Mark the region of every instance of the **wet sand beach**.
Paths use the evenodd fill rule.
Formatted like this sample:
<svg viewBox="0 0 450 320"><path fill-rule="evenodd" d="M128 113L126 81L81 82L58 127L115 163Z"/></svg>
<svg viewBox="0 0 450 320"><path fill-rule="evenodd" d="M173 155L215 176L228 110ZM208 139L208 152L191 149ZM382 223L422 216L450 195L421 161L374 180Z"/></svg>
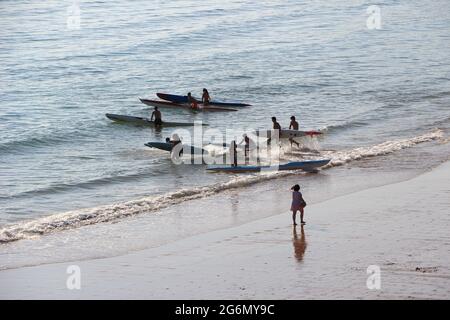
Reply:
<svg viewBox="0 0 450 320"><path fill-rule="evenodd" d="M0 299L101 299L146 299L317 299L325 298L340 299L448 299L450 295L450 219L448 212L450 205L450 161L432 170L409 180L356 192L307 206L304 227L292 228L288 204L270 202L263 193L258 200L263 203L268 211L287 207L280 214L232 227L197 235L152 248L111 258L51 264L0 271ZM368 276L367 269L372 264L381 269L381 286L379 290L368 290L366 283ZM66 285L69 275L66 271L71 264L81 267L80 289L69 290Z"/></svg>

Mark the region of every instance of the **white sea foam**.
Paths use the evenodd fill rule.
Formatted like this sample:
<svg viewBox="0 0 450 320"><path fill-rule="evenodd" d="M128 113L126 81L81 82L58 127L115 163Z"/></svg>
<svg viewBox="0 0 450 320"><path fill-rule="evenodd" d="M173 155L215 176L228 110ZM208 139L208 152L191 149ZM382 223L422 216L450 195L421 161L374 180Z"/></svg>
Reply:
<svg viewBox="0 0 450 320"><path fill-rule="evenodd" d="M126 217L153 212L166 207L190 200L206 197L229 189L245 187L260 182L293 174L298 174L298 172L263 172L265 173L237 176L233 176L226 182L205 186L181 190L156 196L150 196L130 201L61 213L30 221L22 222L7 226L0 230L0 242L5 243L46 234L57 231L120 219ZM443 138L444 134L442 130L438 129L413 138L388 141L376 145L340 151L328 151L320 153L320 157L331 158L330 163L323 168L328 168L345 164L355 160L387 154L425 142Z"/></svg>
<svg viewBox="0 0 450 320"><path fill-rule="evenodd" d="M332 167L342 165L349 162L365 158L389 154L398 151L402 149L409 148L420 143L443 138L445 133L439 129L437 129L419 136L407 139L400 139L388 141L372 146L356 148L350 150L327 152L322 152L323 155L332 159L326 167Z"/></svg>

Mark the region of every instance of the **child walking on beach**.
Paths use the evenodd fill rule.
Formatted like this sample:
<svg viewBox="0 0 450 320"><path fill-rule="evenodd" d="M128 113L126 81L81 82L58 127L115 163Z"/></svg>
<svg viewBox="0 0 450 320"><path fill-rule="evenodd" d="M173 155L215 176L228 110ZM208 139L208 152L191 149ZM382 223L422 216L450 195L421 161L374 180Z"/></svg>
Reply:
<svg viewBox="0 0 450 320"><path fill-rule="evenodd" d="M303 225L307 223L303 220L304 212L304 208L306 204L300 191L300 186L297 184L290 189L293 190L292 196L291 212L292 210L293 226L297 225L296 222L296 217L297 211L300 211L301 224Z"/></svg>

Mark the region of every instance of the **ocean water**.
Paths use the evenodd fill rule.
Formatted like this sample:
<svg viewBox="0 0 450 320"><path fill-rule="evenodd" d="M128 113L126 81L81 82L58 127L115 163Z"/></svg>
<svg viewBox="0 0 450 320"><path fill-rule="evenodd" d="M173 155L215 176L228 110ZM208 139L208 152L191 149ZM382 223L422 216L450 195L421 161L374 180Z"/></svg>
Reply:
<svg viewBox="0 0 450 320"><path fill-rule="evenodd" d="M213 99L243 100L253 106L228 113L194 113L178 110L162 110L164 120L184 122L202 121L221 132L271 128L270 116L276 116L285 128L291 115L296 115L302 128L323 130L325 134L317 140L303 142L317 149L316 153L287 152L281 156L283 161L307 158L332 158L331 164L323 170L340 187L322 195L326 197L354 190L356 176L362 188L406 178L428 169L449 158L448 133L450 126L450 22L448 1L384 1L376 3L381 10L381 29L372 30L367 27L369 1L106 1L80 1L73 12L73 1L19 1L0 1L0 239L4 250L25 240L23 248L53 233L119 221L131 217L145 221L148 216L189 200L217 196L229 189L244 190L250 186L271 184L276 186L302 176L298 173L234 175L206 173L204 165L174 165L167 153L144 146L147 141L162 141L173 131L120 125L105 118L105 112L148 117L153 109L140 103L138 97L156 98L155 92L185 93L191 91L197 95L207 86ZM326 184L308 175L306 180L311 190L321 191ZM204 208L197 211L199 222L211 213ZM68 23L73 15L80 18L79 26ZM203 225L194 229L201 233L212 226ZM166 226L167 221L161 220L156 225ZM122 249L127 250L133 241L129 241Z"/></svg>

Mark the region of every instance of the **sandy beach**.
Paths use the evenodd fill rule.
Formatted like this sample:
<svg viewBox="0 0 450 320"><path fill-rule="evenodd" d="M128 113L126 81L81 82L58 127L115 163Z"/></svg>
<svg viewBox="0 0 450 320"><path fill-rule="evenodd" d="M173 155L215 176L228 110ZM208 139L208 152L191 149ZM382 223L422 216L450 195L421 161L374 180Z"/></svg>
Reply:
<svg viewBox="0 0 450 320"><path fill-rule="evenodd" d="M230 228L209 232L148 249L116 257L4 270L0 272L0 298L5 299L202 299L322 299L448 299L450 295L450 244L448 231L450 226L448 211L450 204L450 161L434 169L410 180L360 191L311 205L306 208L306 226L293 229L288 211L262 219ZM367 268L371 265L379 266L381 285L379 290L367 288ZM68 277L67 268L72 265L80 266L80 289L69 290L66 284ZM258 200L263 202L266 198L262 194Z"/></svg>

